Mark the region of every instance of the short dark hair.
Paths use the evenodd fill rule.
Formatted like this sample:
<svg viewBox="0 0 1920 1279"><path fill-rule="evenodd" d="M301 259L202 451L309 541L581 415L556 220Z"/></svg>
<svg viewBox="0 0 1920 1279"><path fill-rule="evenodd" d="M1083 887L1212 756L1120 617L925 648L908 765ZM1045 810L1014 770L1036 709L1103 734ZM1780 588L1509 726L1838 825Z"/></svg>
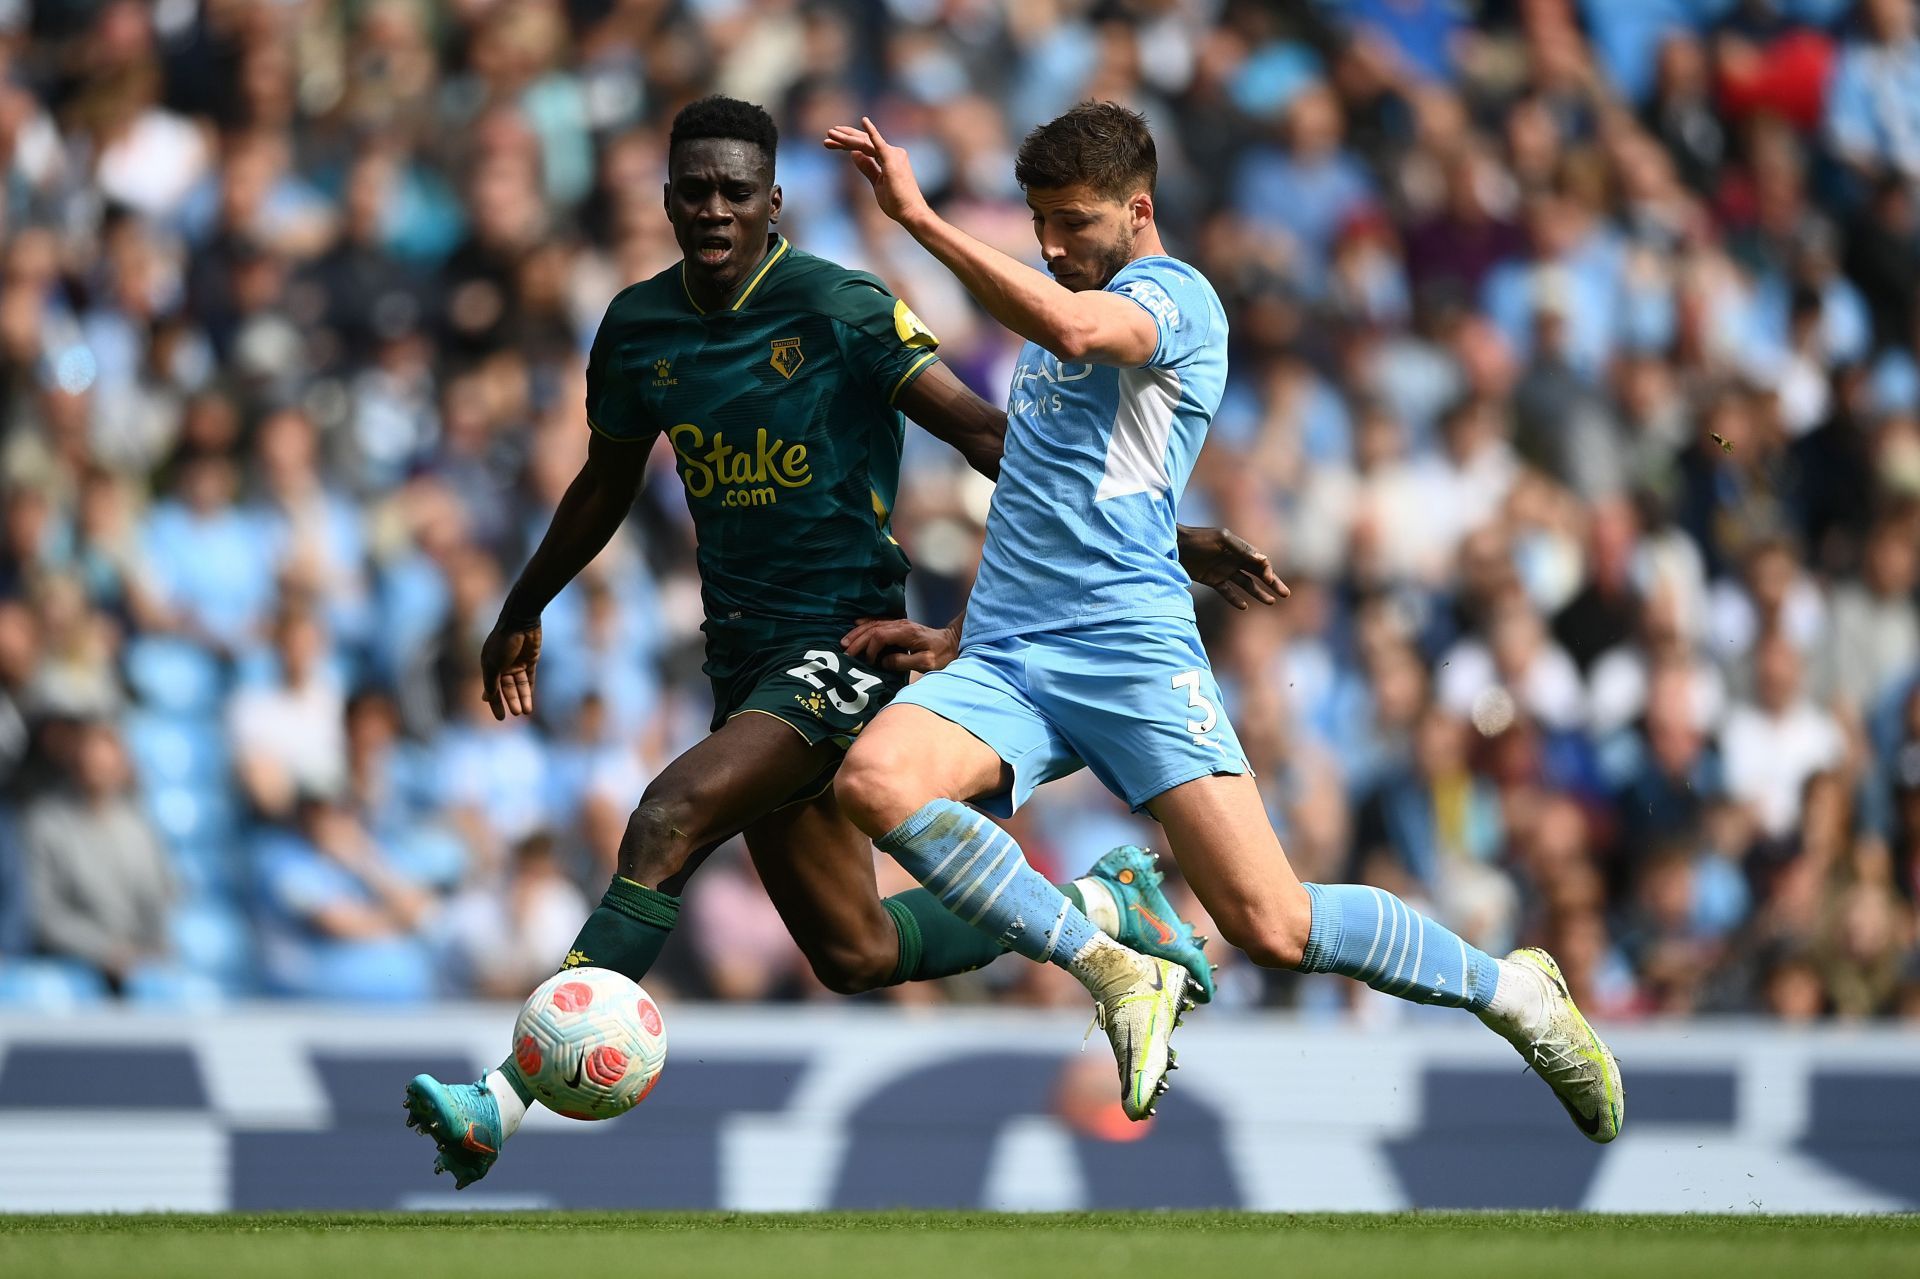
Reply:
<svg viewBox="0 0 1920 1279"><path fill-rule="evenodd" d="M761 106L721 95L713 95L690 103L677 113L672 123L669 141L669 160L682 144L702 139L726 139L743 141L756 146L765 154L770 172L774 166L778 140L777 128L771 116Z"/></svg>
<svg viewBox="0 0 1920 1279"><path fill-rule="evenodd" d="M1116 103L1091 101L1080 103L1061 116L1034 129L1023 141L1016 160L1015 177L1023 189L1058 188L1084 183L1106 198L1121 200L1143 189L1151 195L1157 175L1157 159L1154 141L1143 116Z"/></svg>

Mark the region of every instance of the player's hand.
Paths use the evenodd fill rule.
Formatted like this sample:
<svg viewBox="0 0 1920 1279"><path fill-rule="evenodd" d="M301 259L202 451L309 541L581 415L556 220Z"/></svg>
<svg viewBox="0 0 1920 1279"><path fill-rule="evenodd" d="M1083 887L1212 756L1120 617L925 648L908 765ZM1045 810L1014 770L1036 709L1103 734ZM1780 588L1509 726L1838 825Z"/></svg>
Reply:
<svg viewBox="0 0 1920 1279"><path fill-rule="evenodd" d="M1269 606L1290 595L1290 590L1276 574L1267 555L1239 536L1224 528L1179 526L1178 557L1191 579L1211 587L1237 609L1246 610L1253 599Z"/></svg>
<svg viewBox="0 0 1920 1279"><path fill-rule="evenodd" d="M858 170L873 186L877 204L888 217L904 224L929 211L929 206L918 185L906 149L888 144L870 118L862 117L861 126L839 125L830 129L823 143L829 149L847 152Z"/></svg>
<svg viewBox="0 0 1920 1279"><path fill-rule="evenodd" d="M481 655L483 697L497 720L533 713L535 670L541 646L541 627L537 624L524 630L501 623L496 625L483 644Z"/></svg>
<svg viewBox="0 0 1920 1279"><path fill-rule="evenodd" d="M880 669L898 673L934 671L943 668L958 654L958 636L952 628L934 628L906 619L863 619L841 641L848 655Z"/></svg>

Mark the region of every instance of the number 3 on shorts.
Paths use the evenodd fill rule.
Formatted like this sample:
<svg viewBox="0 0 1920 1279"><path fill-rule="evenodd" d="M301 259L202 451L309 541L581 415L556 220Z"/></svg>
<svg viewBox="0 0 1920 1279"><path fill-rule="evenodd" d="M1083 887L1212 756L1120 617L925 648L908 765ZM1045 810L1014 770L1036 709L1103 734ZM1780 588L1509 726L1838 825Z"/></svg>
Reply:
<svg viewBox="0 0 1920 1279"><path fill-rule="evenodd" d="M824 692L833 706L843 714L856 716L869 704L869 691L883 682L879 677L851 666L843 673L853 686L854 698L845 699L837 689L829 688L819 676L822 671L841 674L839 653L828 650L808 650L804 655L807 660L801 665L790 669L787 673ZM1209 725L1213 719L1209 708Z"/></svg>
<svg viewBox="0 0 1920 1279"><path fill-rule="evenodd" d="M1188 719L1186 727L1191 734L1198 737L1212 730L1217 722L1217 711L1212 701L1200 693L1202 671L1195 669L1179 673L1172 678L1171 685L1174 689L1186 688L1188 695L1187 707L1204 710L1204 717L1200 719Z"/></svg>

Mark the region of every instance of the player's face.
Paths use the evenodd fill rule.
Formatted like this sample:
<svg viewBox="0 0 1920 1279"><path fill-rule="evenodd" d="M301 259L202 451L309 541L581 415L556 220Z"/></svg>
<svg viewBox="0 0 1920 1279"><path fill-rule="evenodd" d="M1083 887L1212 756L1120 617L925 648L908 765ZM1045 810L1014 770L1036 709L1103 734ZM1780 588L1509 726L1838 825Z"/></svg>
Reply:
<svg viewBox="0 0 1920 1279"><path fill-rule="evenodd" d="M755 144L735 139L700 139L685 143L672 155L664 204L688 270L720 292L736 287L763 258L769 226L777 220L781 202L780 188L772 182L771 159Z"/></svg>
<svg viewBox="0 0 1920 1279"><path fill-rule="evenodd" d="M1151 198L1143 193L1121 200L1104 197L1084 185L1061 188L1034 188L1026 193L1046 267L1059 283L1074 291L1102 289L1133 256L1136 236L1151 218Z"/></svg>

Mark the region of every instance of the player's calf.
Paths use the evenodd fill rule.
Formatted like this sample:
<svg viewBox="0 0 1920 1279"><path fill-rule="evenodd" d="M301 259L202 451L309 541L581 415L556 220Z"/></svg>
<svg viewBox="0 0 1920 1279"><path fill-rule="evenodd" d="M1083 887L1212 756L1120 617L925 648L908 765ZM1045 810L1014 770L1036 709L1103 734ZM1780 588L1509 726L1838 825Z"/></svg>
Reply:
<svg viewBox="0 0 1920 1279"><path fill-rule="evenodd" d="M842 995L855 995L896 984L900 953L900 938L891 926L881 934L824 938L795 936L816 978L831 992Z"/></svg>

